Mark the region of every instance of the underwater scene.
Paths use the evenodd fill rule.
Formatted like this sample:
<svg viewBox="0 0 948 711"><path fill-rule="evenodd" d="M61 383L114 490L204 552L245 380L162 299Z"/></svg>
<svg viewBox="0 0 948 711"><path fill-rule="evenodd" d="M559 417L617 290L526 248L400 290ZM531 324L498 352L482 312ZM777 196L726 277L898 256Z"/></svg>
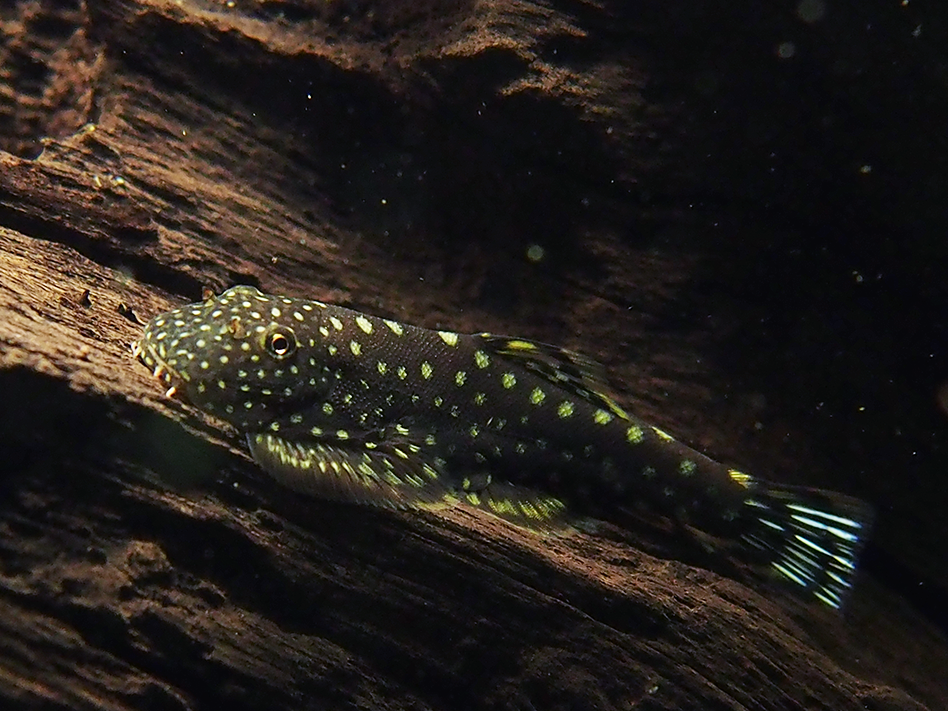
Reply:
<svg viewBox="0 0 948 711"><path fill-rule="evenodd" d="M856 6L809 0L772 5L553 0L14 0L0 10L0 431L0 707L14 709L365 709L553 711L579 709L927 710L948 709L948 526L942 513L948 503L948 210L948 90L943 83L948 8L871 0Z"/></svg>

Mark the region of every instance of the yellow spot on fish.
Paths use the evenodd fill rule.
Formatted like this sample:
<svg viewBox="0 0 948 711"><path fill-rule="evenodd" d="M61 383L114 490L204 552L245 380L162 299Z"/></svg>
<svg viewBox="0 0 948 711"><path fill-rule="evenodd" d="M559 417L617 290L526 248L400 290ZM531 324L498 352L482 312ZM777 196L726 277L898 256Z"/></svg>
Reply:
<svg viewBox="0 0 948 711"><path fill-rule="evenodd" d="M356 356L361 356L361 344L355 341L350 341L350 344L349 344L351 352Z"/></svg>
<svg viewBox="0 0 948 711"><path fill-rule="evenodd" d="M474 397L473 400L476 405L483 405L486 400L486 394L481 392L477 392Z"/></svg>
<svg viewBox="0 0 948 711"><path fill-rule="evenodd" d="M650 428L654 431L654 433L662 439L666 441L674 441L674 438L670 435L662 430L654 426Z"/></svg>
<svg viewBox="0 0 948 711"><path fill-rule="evenodd" d="M312 435L318 437L322 436L323 432L323 430L319 427L313 427L310 431Z"/></svg>
<svg viewBox="0 0 948 711"><path fill-rule="evenodd" d="M502 383L504 388L509 389L514 387L516 383L516 376L512 373L508 372L503 374L502 379Z"/></svg>
<svg viewBox="0 0 948 711"><path fill-rule="evenodd" d="M470 427L469 432L470 436L476 438L479 434L479 428L475 425Z"/></svg>
<svg viewBox="0 0 948 711"><path fill-rule="evenodd" d="M443 404L443 398L439 396L438 396L434 398L433 403L435 406L440 408Z"/></svg>
<svg viewBox="0 0 948 711"><path fill-rule="evenodd" d="M750 475L735 469L729 469L728 473L733 480L745 488L749 488L753 479Z"/></svg>
<svg viewBox="0 0 948 711"><path fill-rule="evenodd" d="M425 361L421 365L421 374L424 379L430 379L433 373L433 368L429 362Z"/></svg>
<svg viewBox="0 0 948 711"><path fill-rule="evenodd" d="M458 334L453 332L447 331L438 331L438 334L445 343L450 346L456 346L458 342Z"/></svg>
<svg viewBox="0 0 948 711"><path fill-rule="evenodd" d="M425 444L431 446L435 445L436 443L436 439L434 435L432 434L428 434L425 438Z"/></svg>
<svg viewBox="0 0 948 711"><path fill-rule="evenodd" d="M278 431L280 427L280 426L279 422L272 422L270 425L270 429L274 431Z"/></svg>
<svg viewBox="0 0 948 711"><path fill-rule="evenodd" d="M327 348L329 354L333 356L338 352L338 350L336 346L332 344L329 344Z"/></svg>
<svg viewBox="0 0 948 711"><path fill-rule="evenodd" d="M511 340L507 342L507 347L514 350L533 350L537 347L534 344L526 341L518 340Z"/></svg>
<svg viewBox="0 0 948 711"><path fill-rule="evenodd" d="M488 367L490 362L489 356L483 351L479 350L475 352L474 356L477 367L483 369Z"/></svg>
<svg viewBox="0 0 948 711"><path fill-rule="evenodd" d="M572 416L574 412L574 406L572 402L568 401L563 401L558 407L557 412L560 418L567 418Z"/></svg>
<svg viewBox="0 0 948 711"><path fill-rule="evenodd" d="M397 370L397 375L400 379L405 380L407 377L407 371L404 367L400 366Z"/></svg>
<svg viewBox="0 0 948 711"><path fill-rule="evenodd" d="M601 409L600 409L595 412L594 417L594 421L598 424L605 425L612 421L613 415Z"/></svg>
<svg viewBox="0 0 948 711"><path fill-rule="evenodd" d="M466 380L466 371L457 371L455 377L455 381L457 386L463 386Z"/></svg>
<svg viewBox="0 0 948 711"><path fill-rule="evenodd" d="M535 405L539 405L545 400L546 396L543 390L539 388L535 388L531 393L530 398L531 403Z"/></svg>
<svg viewBox="0 0 948 711"><path fill-rule="evenodd" d="M690 459L686 459L681 461L679 465L679 471L685 476L691 476L695 472L697 467L696 462Z"/></svg>
<svg viewBox="0 0 948 711"><path fill-rule="evenodd" d="M318 330L322 336L327 337L329 336L329 329L324 326L320 326Z"/></svg>
<svg viewBox="0 0 948 711"><path fill-rule="evenodd" d="M644 438L644 433L641 427L633 425L627 429L626 436L627 440L633 444L637 444L642 442Z"/></svg>
<svg viewBox="0 0 948 711"><path fill-rule="evenodd" d="M385 375L387 371L387 364L383 361L377 361L377 369L380 375Z"/></svg>
<svg viewBox="0 0 948 711"><path fill-rule="evenodd" d="M395 334L399 336L403 335L404 331L402 325L394 321L388 320L384 320L384 322L389 329Z"/></svg>
<svg viewBox="0 0 948 711"><path fill-rule="evenodd" d="M331 404L327 402L323 404L322 408L323 412L327 415L331 415L333 412L333 408Z"/></svg>
<svg viewBox="0 0 948 711"><path fill-rule="evenodd" d="M336 433L336 437L341 440L345 440L349 438L349 433L345 430L339 429Z"/></svg>
<svg viewBox="0 0 948 711"><path fill-rule="evenodd" d="M343 326L342 322L337 318L333 316L330 317L330 322L336 330L342 330Z"/></svg>
<svg viewBox="0 0 948 711"><path fill-rule="evenodd" d="M360 315L361 316L357 316L355 320L357 325L363 332L367 334L371 334L372 330L372 325L369 320L364 317Z"/></svg>

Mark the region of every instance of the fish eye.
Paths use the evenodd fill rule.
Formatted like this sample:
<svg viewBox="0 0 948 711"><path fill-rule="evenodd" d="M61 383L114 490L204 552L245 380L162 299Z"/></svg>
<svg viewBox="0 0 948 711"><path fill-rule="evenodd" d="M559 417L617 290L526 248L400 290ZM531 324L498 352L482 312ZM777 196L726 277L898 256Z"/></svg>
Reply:
<svg viewBox="0 0 948 711"><path fill-rule="evenodd" d="M269 353L276 358L281 359L285 359L289 357L296 351L297 345L297 341L295 335L291 329L283 327L278 327L273 329L267 334L265 344Z"/></svg>

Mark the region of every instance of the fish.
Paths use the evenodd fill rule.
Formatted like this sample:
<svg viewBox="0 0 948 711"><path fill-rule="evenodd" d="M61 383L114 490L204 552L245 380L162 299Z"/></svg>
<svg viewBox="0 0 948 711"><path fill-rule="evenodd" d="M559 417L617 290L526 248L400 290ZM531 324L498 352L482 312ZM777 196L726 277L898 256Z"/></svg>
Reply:
<svg viewBox="0 0 948 711"><path fill-rule="evenodd" d="M858 498L831 491L772 482L719 463L627 412L610 394L603 367L580 353L524 338L427 329L317 301L264 294L252 286L235 286L216 296L153 317L131 349L136 357L169 387L167 392L244 433L252 458L279 483L308 495L399 509L468 505L537 532L562 531L579 512L602 518L643 505L710 535L732 540L802 595L839 610L854 584L858 556L873 522L873 507Z"/></svg>

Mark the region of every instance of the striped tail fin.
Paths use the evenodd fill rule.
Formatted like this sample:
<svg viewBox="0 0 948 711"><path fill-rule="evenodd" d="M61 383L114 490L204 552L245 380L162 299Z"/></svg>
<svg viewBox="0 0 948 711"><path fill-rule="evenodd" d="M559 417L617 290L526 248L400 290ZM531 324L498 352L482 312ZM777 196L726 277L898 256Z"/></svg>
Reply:
<svg viewBox="0 0 948 711"><path fill-rule="evenodd" d="M859 554L866 539L873 520L873 510L869 505L858 499L826 490L780 485L755 479L745 502L745 514L751 527L743 536L743 542L750 548L763 554L770 565L782 578L796 585L804 597L808 595L835 609L841 608L851 588Z"/></svg>

